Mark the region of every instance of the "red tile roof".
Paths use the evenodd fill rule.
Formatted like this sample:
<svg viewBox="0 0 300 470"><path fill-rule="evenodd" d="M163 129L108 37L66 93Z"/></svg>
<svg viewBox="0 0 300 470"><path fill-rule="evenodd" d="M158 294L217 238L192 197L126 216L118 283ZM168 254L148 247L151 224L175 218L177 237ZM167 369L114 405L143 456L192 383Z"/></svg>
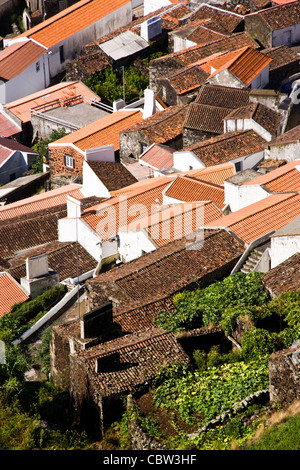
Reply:
<svg viewBox="0 0 300 470"><path fill-rule="evenodd" d="M230 113L224 118L225 120L250 119L254 120L261 126L265 129L274 137L277 135L278 129L282 119L282 115L278 112L260 103L252 103L247 106L242 107L234 110Z"/></svg>
<svg viewBox="0 0 300 470"><path fill-rule="evenodd" d="M231 230L246 243L248 244L260 237L274 230L279 229L293 220L300 214L300 193L286 193L282 194L273 194L262 200L232 213L212 222L209 227L227 227Z"/></svg>
<svg viewBox="0 0 300 470"><path fill-rule="evenodd" d="M202 4L196 11L189 16L190 21L193 22L197 20L204 19L211 19L225 28L228 32L232 33L239 25L243 21L244 17L243 16L230 11L224 10L215 6L207 4Z"/></svg>
<svg viewBox="0 0 300 470"><path fill-rule="evenodd" d="M189 364L190 360L182 348L177 341L174 335L167 331L154 327L144 330L112 340L90 348L78 354L83 360L92 378L93 382L98 388L102 396L109 396L118 393L131 392L144 383L156 377L162 365L170 364L175 361ZM97 359L106 357L110 366L108 370L95 372L95 367ZM119 359L117 364L112 362L110 355L114 353L119 354Z"/></svg>
<svg viewBox="0 0 300 470"><path fill-rule="evenodd" d="M245 23L247 27L247 17L251 18L257 16L272 30L279 30L291 26L298 24L300 21L300 0L296 1L293 1L283 4L278 5L255 12L250 14L246 16Z"/></svg>
<svg viewBox="0 0 300 470"><path fill-rule="evenodd" d="M25 32L17 37L29 37L49 48L80 31L81 31L88 27L94 22L106 16L129 3L128 0L114 0L114 2L105 2L102 0L81 0L57 14Z"/></svg>
<svg viewBox="0 0 300 470"><path fill-rule="evenodd" d="M120 227L126 227L139 217L149 215L151 211L160 206L163 200L163 192L170 180L167 178L160 177L144 185L138 185L136 189L127 193L124 191L123 195L117 196L99 205L92 207L82 214L82 218L92 229L98 233L102 240L106 240L117 233ZM144 212L140 213L142 208Z"/></svg>
<svg viewBox="0 0 300 470"><path fill-rule="evenodd" d="M10 45L0 52L0 78L5 81L10 80L18 75L29 67L33 63L39 59L42 55L46 53L46 48L35 42L30 40L23 41L16 41Z"/></svg>
<svg viewBox="0 0 300 470"><path fill-rule="evenodd" d="M0 220L2 220L17 217L21 215L37 212L51 207L66 203L68 193L74 197L81 199L83 198L83 194L81 192L82 185L76 184L70 184L57 189L52 190L15 202L2 206L0 206Z"/></svg>
<svg viewBox="0 0 300 470"><path fill-rule="evenodd" d="M66 147L69 144L73 144L84 152L87 149L107 145L114 145L114 150L117 151L120 147L119 133L129 126L133 126L139 123L143 120L142 113L140 110L121 110L108 115L61 138L56 141L49 144L49 149L54 148L58 145L60 146L65 143Z"/></svg>
<svg viewBox="0 0 300 470"><path fill-rule="evenodd" d="M62 82L42 90L6 104L4 105L4 109L8 110L24 123L30 121L31 117L31 114L30 110L34 107L44 105L55 100L64 100L71 97L79 95L83 95L92 99L100 100L100 98L80 81L69 81L67 82Z"/></svg>
<svg viewBox="0 0 300 470"><path fill-rule="evenodd" d="M4 314L9 313L12 307L16 303L25 302L29 298L24 292L20 285L11 277L11 275L5 272L0 272L0 296L1 300L0 305L0 317L4 317Z"/></svg>
<svg viewBox="0 0 300 470"><path fill-rule="evenodd" d="M209 182L221 186L223 186L226 179L234 175L235 173L234 165L231 163L220 164L206 167L206 168L187 171L186 175L192 176L194 178Z"/></svg>
<svg viewBox="0 0 300 470"><path fill-rule="evenodd" d="M234 159L244 157L263 150L268 142L252 130L245 130L243 131L234 131L219 135L184 148L185 151L191 151L207 166L215 165L230 161Z"/></svg>
<svg viewBox="0 0 300 470"><path fill-rule="evenodd" d="M295 254L266 273L262 275L262 281L266 289L270 292L271 296L277 297L283 293L289 291L296 292L300 290L300 253L295 253Z"/></svg>
<svg viewBox="0 0 300 470"><path fill-rule="evenodd" d="M223 70L228 70L243 83L244 86L248 86L254 79L260 73L271 63L272 59L259 51L250 47L245 47L238 50L220 56L212 59L202 66L205 71L211 74L211 77L215 76Z"/></svg>
<svg viewBox="0 0 300 470"><path fill-rule="evenodd" d="M274 192L283 192L300 191L300 160L296 160L288 163L253 180L244 184L247 185L264 185L269 191Z"/></svg>
<svg viewBox="0 0 300 470"><path fill-rule="evenodd" d="M163 246L173 241L178 240L195 232L198 228L204 224L208 224L215 219L220 217L221 213L219 209L211 202L200 202L180 203L151 213L145 217L136 219L126 227L126 230L141 230L145 229L148 232L149 236L155 243L159 247Z"/></svg>
<svg viewBox="0 0 300 470"><path fill-rule="evenodd" d="M173 154L175 150L167 146L160 144L154 144L149 148L140 156L140 160L145 163L157 169L169 169L173 167Z"/></svg>
<svg viewBox="0 0 300 470"><path fill-rule="evenodd" d="M199 201L212 201L221 209L224 205L224 188L215 184L204 181L200 179L201 174L199 178L194 178L190 176L181 176L175 179L173 183L169 186L165 192L164 191L165 196L186 202Z"/></svg>
<svg viewBox="0 0 300 470"><path fill-rule="evenodd" d="M15 135L21 132L22 130L20 126L12 121L5 113L4 111L0 111L0 135L4 137L10 137Z"/></svg>

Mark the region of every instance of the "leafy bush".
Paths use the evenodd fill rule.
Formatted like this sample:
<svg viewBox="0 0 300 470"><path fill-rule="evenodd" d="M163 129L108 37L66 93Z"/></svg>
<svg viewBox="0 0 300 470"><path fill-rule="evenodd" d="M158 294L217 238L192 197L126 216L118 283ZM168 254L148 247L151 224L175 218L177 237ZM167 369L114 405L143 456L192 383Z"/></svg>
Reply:
<svg viewBox="0 0 300 470"><path fill-rule="evenodd" d="M60 284L44 292L44 293L32 300L13 305L11 312L4 315L0 320L0 339L7 343L11 342L16 337L21 335L30 326L29 321L36 321L36 319L40 317L40 314L46 312L60 300L67 290L66 286Z"/></svg>
<svg viewBox="0 0 300 470"><path fill-rule="evenodd" d="M243 334L241 346L242 346L243 357L247 360L251 360L256 359L262 356L266 356L271 354L278 349L278 339L277 335L266 330L253 327L252 329L247 331Z"/></svg>
<svg viewBox="0 0 300 470"><path fill-rule="evenodd" d="M172 367L170 367L168 372L169 378L164 380L155 390L154 397L154 403L157 407L160 406L168 410L176 410L180 415L183 421L192 424L202 425L233 406L237 402L241 401L249 395L256 391L264 389L268 387L268 363L267 358L262 358L258 361L253 361L246 363L242 361L230 364L226 364L216 367L210 367L206 370L197 371L187 370L183 376L178 378L178 368L176 368L174 377L172 374Z"/></svg>
<svg viewBox="0 0 300 470"><path fill-rule="evenodd" d="M235 308L243 308L249 305L260 305L267 301L268 296L264 290L260 273L252 272L248 274L238 273L229 276L223 280L214 283L204 289L197 289L191 292L178 293L173 297L173 301L176 307L176 312L171 314L161 311L155 321L156 324L161 327L173 331L179 331L183 329L189 329L198 328L203 326L208 327L212 325L220 325L223 313L227 307Z"/></svg>
<svg viewBox="0 0 300 470"><path fill-rule="evenodd" d="M85 85L87 86L99 96L109 102L112 102L123 98L123 70L114 71L111 66L102 71L95 73L85 81ZM144 89L148 87L149 80L148 76L141 74L137 69L137 68L132 65L124 69L125 100L127 103L142 96Z"/></svg>

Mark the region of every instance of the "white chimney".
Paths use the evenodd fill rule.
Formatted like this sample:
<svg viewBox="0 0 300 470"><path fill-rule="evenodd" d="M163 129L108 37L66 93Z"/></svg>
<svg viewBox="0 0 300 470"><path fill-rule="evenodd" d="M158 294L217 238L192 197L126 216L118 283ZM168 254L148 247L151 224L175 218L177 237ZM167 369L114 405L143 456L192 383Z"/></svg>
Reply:
<svg viewBox="0 0 300 470"><path fill-rule="evenodd" d="M82 211L83 205L81 201L69 195L67 195L67 217L70 218L76 218L81 216L82 215Z"/></svg>
<svg viewBox="0 0 300 470"><path fill-rule="evenodd" d="M145 119L155 114L156 110L155 100L155 96L153 91L149 89L145 89L144 92L144 103L143 118Z"/></svg>

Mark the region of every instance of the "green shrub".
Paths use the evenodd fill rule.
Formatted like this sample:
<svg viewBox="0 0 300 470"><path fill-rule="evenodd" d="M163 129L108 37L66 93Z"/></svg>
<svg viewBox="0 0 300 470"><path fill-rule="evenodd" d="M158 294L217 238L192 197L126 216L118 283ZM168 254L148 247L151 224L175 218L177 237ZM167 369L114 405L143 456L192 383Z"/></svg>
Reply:
<svg viewBox="0 0 300 470"><path fill-rule="evenodd" d="M236 308L235 314L236 316L239 308L244 308L249 305L260 305L268 300L268 296L264 290L260 273L252 272L248 274L238 273L229 276L223 280L214 283L204 289L197 289L191 292L189 291L176 294L172 299L176 307L176 311L171 313L160 312L158 316L154 321L160 327L174 331L179 331L183 329L189 329L198 328L203 326L208 327L212 325L220 325L224 311L229 307Z"/></svg>
<svg viewBox="0 0 300 470"><path fill-rule="evenodd" d="M260 357L268 356L277 350L278 344L278 339L277 334L271 333L266 330L253 327L251 330L246 331L243 335L241 344L242 348L243 356L247 361L252 360L258 359Z"/></svg>

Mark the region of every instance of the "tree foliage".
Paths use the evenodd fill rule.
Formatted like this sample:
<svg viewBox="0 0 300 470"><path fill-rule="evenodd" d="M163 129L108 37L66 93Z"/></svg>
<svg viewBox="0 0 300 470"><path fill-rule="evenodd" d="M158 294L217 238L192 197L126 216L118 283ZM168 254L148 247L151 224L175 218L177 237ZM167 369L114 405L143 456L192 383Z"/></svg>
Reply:
<svg viewBox="0 0 300 470"><path fill-rule="evenodd" d="M189 329L220 325L223 313L227 307L242 309L249 305L259 305L264 303L269 298L264 290L260 274L255 272L248 273L250 274L237 273L229 276L223 280L214 283L204 289L197 289L192 292L188 291L176 294L172 299L176 307L176 312L171 314L164 312L160 312L158 317L155 321L160 327L176 331L183 329Z"/></svg>
<svg viewBox="0 0 300 470"><path fill-rule="evenodd" d="M32 146L32 150L37 153L37 157L35 161L32 166L34 173L39 173L43 172L43 162L48 161L48 145L53 142L66 135L67 134L65 128L60 128L56 130L53 130L49 137L49 138L39 140L37 143Z"/></svg>
<svg viewBox="0 0 300 470"><path fill-rule="evenodd" d="M85 85L87 86L99 96L111 103L123 98L124 90L125 92L125 102L127 103L142 96L145 88L148 86L149 80L148 76L142 74L133 65L124 68L124 85L125 91L123 88L123 70L121 69L115 71L111 66L101 71L94 74L85 81Z"/></svg>

